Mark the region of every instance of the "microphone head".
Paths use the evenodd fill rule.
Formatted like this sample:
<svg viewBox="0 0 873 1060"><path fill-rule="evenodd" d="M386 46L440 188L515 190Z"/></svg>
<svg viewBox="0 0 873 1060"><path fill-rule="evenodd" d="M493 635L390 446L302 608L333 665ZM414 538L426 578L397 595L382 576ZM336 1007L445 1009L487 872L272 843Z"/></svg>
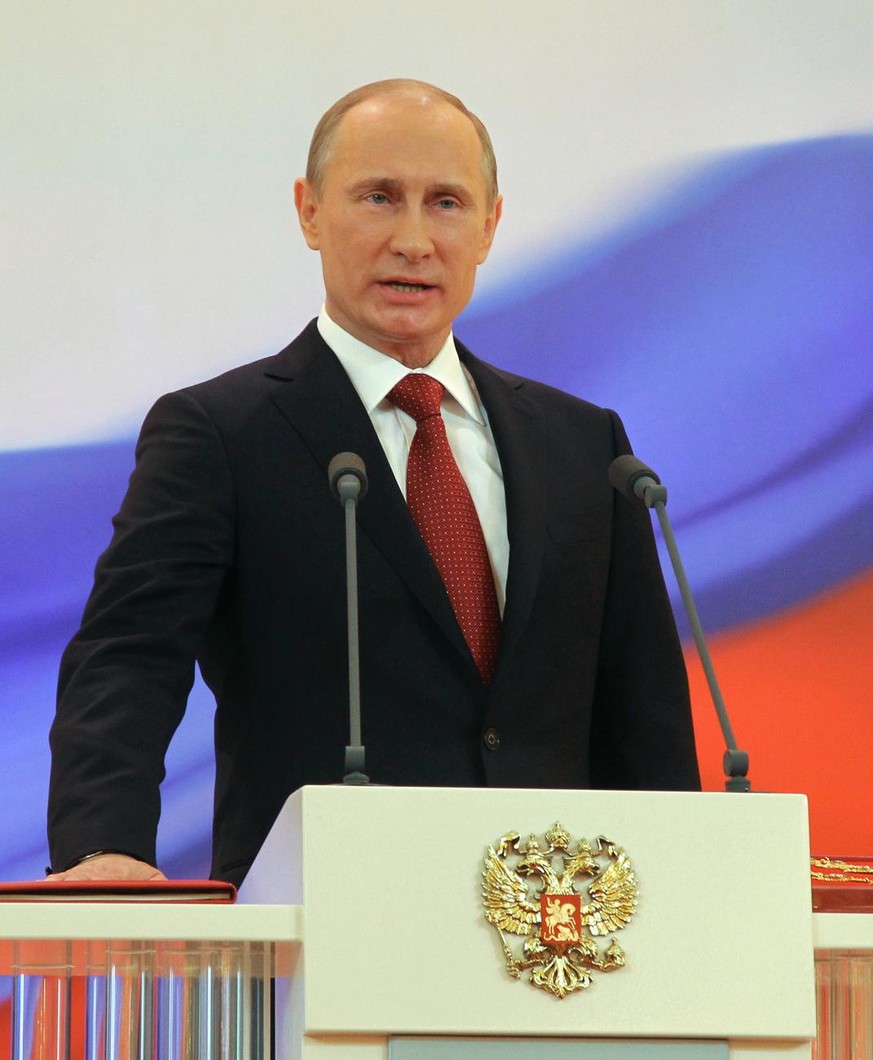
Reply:
<svg viewBox="0 0 873 1060"><path fill-rule="evenodd" d="M332 493L342 502L345 498L341 495L340 488L341 480L346 476L351 476L358 481L357 500L362 499L366 493L368 484L366 469L363 460L357 454L349 452L341 452L332 458L328 467L328 478Z"/></svg>
<svg viewBox="0 0 873 1060"><path fill-rule="evenodd" d="M649 485L660 485L660 480L656 473L635 456L631 454L626 454L616 458L610 466L608 474L610 482L616 490L632 499L643 498L644 488Z"/></svg>

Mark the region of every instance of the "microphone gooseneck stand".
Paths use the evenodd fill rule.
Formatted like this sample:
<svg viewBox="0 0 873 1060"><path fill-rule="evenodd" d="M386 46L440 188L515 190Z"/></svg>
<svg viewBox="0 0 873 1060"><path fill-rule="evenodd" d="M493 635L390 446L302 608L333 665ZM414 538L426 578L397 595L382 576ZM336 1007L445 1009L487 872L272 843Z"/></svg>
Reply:
<svg viewBox="0 0 873 1060"><path fill-rule="evenodd" d="M367 479L364 461L354 453L345 452L336 455L329 464L328 474L331 490L343 506L345 517L345 542L348 640L349 700L350 736L346 747L343 783L353 785L369 785L369 778L365 772L365 753L361 733L361 707L360 684L356 518L357 503L366 495Z"/></svg>
<svg viewBox="0 0 873 1060"><path fill-rule="evenodd" d="M725 790L731 792L750 792L752 783L748 780L749 754L737 748L735 737L719 685L688 580L666 509L667 490L653 470L633 455L627 454L615 459L609 468L609 479L614 488L632 499L639 499L650 509L655 508L685 609L718 718L726 748L723 760L723 769L726 777Z"/></svg>

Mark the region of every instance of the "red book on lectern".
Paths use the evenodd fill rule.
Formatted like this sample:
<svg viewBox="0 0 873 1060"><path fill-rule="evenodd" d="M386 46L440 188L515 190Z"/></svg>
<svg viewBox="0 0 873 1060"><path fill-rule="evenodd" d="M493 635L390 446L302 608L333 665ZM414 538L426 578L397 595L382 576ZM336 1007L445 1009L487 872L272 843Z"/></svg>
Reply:
<svg viewBox="0 0 873 1060"><path fill-rule="evenodd" d="M852 857L821 856L812 858L812 878L813 910L817 912L848 912L873 913L873 858L868 856Z"/></svg>
<svg viewBox="0 0 873 1060"><path fill-rule="evenodd" d="M45 881L0 882L0 902L138 902L233 903L236 897L236 887L224 881L200 880L103 881L99 880L79 881Z"/></svg>

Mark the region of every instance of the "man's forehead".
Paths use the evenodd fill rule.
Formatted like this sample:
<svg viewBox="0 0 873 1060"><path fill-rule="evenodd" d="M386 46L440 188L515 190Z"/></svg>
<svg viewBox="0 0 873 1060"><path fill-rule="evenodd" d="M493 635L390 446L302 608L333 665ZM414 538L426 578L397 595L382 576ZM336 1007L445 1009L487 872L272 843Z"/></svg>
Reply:
<svg viewBox="0 0 873 1060"><path fill-rule="evenodd" d="M338 162L346 179L355 181L379 178L428 184L477 182L477 176L481 171L481 147L475 129L467 117L443 101L426 100L426 114L419 99L406 96L399 100L392 97L365 102L349 110L336 130L335 141L325 164L326 177Z"/></svg>

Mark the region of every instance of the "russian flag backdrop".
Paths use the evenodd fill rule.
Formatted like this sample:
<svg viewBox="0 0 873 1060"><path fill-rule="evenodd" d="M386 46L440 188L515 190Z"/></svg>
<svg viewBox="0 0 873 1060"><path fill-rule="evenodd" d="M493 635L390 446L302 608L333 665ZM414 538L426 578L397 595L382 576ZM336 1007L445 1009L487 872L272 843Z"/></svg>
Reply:
<svg viewBox="0 0 873 1060"><path fill-rule="evenodd" d="M354 13L343 0L327 0L303 16L281 0L202 5L59 3L20 7L0 38L3 204L0 214L0 357L0 673L0 799L0 875L10 879L42 875L48 742L59 653L74 630L129 474L137 425L158 394L279 349L317 312L321 297L318 264L296 231L291 191L316 120L329 103L355 85L387 76L420 76L458 93L492 130L507 204L496 247L456 333L485 359L620 410L637 452L668 483L670 510L740 743L750 751L755 788L808 793L815 850L859 855L873 849L873 827L863 810L873 743L873 156L873 8L863 0L747 2L547 0L543 3L409 5ZM192 877L207 872L212 780L210 696L198 685L169 757L159 849L164 869ZM688 654L705 784L721 787L719 738L697 662Z"/></svg>

